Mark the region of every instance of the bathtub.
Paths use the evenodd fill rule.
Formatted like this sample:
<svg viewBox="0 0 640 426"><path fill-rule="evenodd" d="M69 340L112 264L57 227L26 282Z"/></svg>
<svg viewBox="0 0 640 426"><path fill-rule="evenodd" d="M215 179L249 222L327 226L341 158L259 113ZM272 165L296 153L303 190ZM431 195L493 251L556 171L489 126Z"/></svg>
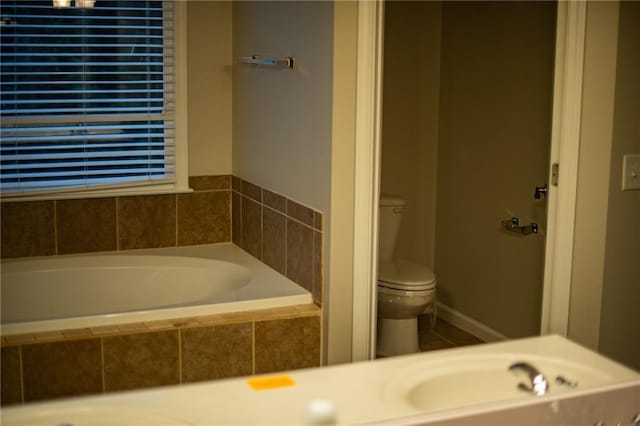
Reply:
<svg viewBox="0 0 640 426"><path fill-rule="evenodd" d="M4 336L18 334L164 320L297 305L312 303L311 293L270 268L231 243L219 243L209 245L89 254L8 260L2 262L1 283L1 331Z"/></svg>

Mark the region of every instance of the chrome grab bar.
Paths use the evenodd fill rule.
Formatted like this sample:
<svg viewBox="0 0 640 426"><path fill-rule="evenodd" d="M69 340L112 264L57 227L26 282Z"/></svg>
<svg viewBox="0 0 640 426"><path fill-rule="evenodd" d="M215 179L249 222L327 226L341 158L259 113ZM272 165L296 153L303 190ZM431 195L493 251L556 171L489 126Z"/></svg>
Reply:
<svg viewBox="0 0 640 426"><path fill-rule="evenodd" d="M549 389L549 385L547 381L540 371L530 364L525 362L519 362L512 364L509 368L510 371L522 371L526 373L531 381L531 385L527 385L523 383L518 383L518 388L520 389L539 396L546 394Z"/></svg>
<svg viewBox="0 0 640 426"><path fill-rule="evenodd" d="M293 68L294 61L293 57L281 58L269 56L253 55L246 57L240 57L240 63L246 64L266 67L283 68Z"/></svg>

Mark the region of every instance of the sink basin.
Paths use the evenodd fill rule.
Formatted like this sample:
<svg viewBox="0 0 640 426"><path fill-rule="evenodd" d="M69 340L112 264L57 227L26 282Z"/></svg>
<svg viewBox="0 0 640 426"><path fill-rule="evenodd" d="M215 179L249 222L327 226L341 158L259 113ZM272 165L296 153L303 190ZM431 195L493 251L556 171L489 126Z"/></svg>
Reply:
<svg viewBox="0 0 640 426"><path fill-rule="evenodd" d="M2 425L21 426L80 426L121 426L138 425L181 426L192 425L192 423L154 412L143 410L134 410L116 406L110 407L91 407L47 408L36 411L30 410L24 411L18 410L10 415L2 414Z"/></svg>
<svg viewBox="0 0 640 426"><path fill-rule="evenodd" d="M446 410L451 408L520 398L537 398L534 394L519 388L520 382L530 387L531 381L524 372L509 371L509 366L517 362L526 362L537 368L545 377L550 386L546 395L556 395L575 389L580 389L603 383L612 378L608 374L581 364L560 359L533 355L511 354L500 353L469 356L462 356L431 361L418 362L403 370L399 371L396 377L390 381L383 391L386 398L402 400L409 405L422 411Z"/></svg>

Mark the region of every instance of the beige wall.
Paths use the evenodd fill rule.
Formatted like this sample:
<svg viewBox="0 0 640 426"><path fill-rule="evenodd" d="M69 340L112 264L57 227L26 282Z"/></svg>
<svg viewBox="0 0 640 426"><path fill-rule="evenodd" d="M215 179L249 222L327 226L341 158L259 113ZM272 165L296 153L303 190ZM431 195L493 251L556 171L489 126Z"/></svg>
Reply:
<svg viewBox="0 0 640 426"><path fill-rule="evenodd" d="M191 176L231 174L231 159L232 137L231 124L232 102L232 77L231 73L232 53L232 3L227 1L189 1L187 7L187 18L188 116L189 148L189 172Z"/></svg>
<svg viewBox="0 0 640 426"><path fill-rule="evenodd" d="M638 318L640 299L640 191L621 191L622 160L623 154L640 153L640 56L640 2L621 2L620 9L618 51L615 96L615 103L609 189L606 246L600 327L599 351L640 371L640 329Z"/></svg>
<svg viewBox="0 0 640 426"><path fill-rule="evenodd" d="M611 138L613 125L618 9L618 2L590 2L587 9L582 110L582 115L576 207L573 263L568 335L571 339L597 350L603 277L607 218L607 200L609 189L609 178L611 147Z"/></svg>
<svg viewBox="0 0 640 426"><path fill-rule="evenodd" d="M333 3L329 2L235 2L233 9L233 55L234 59L233 92L233 174L277 192L326 213L330 207L332 82L333 28ZM254 54L272 55L295 58L295 69L267 69L238 65L237 58Z"/></svg>
<svg viewBox="0 0 640 426"><path fill-rule="evenodd" d="M440 94L435 271L438 281L438 298L446 305L511 338L538 334L540 322L544 234L522 237L500 231L500 221L513 215L525 223L532 221L545 224L546 203L533 200L533 188L546 182L549 153L554 45L555 3L525 2L465 3L445 2L442 15L442 60Z"/></svg>
<svg viewBox="0 0 640 426"><path fill-rule="evenodd" d="M436 170L438 131L438 112L440 65L440 34L441 2L387 2L385 6L385 51L384 56L383 111L381 161L381 193L401 195L407 203L396 247L396 255L401 258L411 259L433 268L434 260L435 230Z"/></svg>

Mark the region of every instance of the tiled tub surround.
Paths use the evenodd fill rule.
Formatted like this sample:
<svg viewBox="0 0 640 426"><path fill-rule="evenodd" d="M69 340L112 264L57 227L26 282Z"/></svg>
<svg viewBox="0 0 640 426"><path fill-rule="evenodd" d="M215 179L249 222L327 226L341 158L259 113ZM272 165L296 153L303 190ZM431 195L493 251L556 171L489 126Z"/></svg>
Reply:
<svg viewBox="0 0 640 426"><path fill-rule="evenodd" d="M24 257L150 248L181 246L231 241L230 176L202 176L189 178L189 183L194 192L185 194L178 194L57 200L2 202L1 234L2 258Z"/></svg>
<svg viewBox="0 0 640 426"><path fill-rule="evenodd" d="M281 308L150 323L67 330L2 338L2 405L60 397L172 384L320 365L320 309L311 304L293 308ZM227 176L197 176L189 179L193 194L134 196L2 203L1 256L7 258L195 245L231 241L277 271L312 292L314 303L320 307L322 299L322 214L277 194L235 177ZM235 339L244 339L242 345Z"/></svg>
<svg viewBox="0 0 640 426"><path fill-rule="evenodd" d="M233 242L255 257L311 292L316 305L321 306L322 302L323 274L322 270L323 228L323 218L321 213L302 205L283 196L233 176L232 181L232 206Z"/></svg>
<svg viewBox="0 0 640 426"><path fill-rule="evenodd" d="M1 258L9 258L196 245L231 241L261 261L311 292L315 304L322 306L322 261L323 219L322 214L285 197L238 178L226 175L189 177L189 183L194 193L171 195L128 196L119 197L13 202L1 202Z"/></svg>
<svg viewBox="0 0 640 426"><path fill-rule="evenodd" d="M310 304L278 308L141 323L68 330L3 338L1 357L2 377L2 405L57 398L193 382L320 366L320 309Z"/></svg>

